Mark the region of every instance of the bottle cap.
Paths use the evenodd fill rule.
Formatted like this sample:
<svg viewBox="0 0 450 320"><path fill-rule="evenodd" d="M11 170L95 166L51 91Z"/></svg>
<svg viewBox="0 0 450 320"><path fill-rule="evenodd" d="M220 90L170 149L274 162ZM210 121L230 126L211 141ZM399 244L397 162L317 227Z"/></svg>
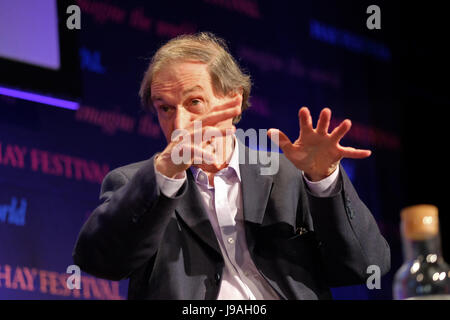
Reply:
<svg viewBox="0 0 450 320"><path fill-rule="evenodd" d="M411 240L423 240L429 238L433 236L438 235L439 229L438 208L433 205L422 204L406 207L401 211L402 229L403 236Z"/></svg>

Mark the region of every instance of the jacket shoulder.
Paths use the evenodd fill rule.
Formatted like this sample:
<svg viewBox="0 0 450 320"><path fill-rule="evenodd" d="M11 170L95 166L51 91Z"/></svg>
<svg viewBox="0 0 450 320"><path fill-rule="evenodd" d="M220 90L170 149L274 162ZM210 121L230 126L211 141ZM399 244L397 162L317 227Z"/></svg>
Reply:
<svg viewBox="0 0 450 320"><path fill-rule="evenodd" d="M121 174L125 176L126 178L131 179L136 173L139 169L150 163L150 159L149 159L141 161L137 162L136 162L122 166L116 168L109 172L108 175L110 174L112 175Z"/></svg>
<svg viewBox="0 0 450 320"><path fill-rule="evenodd" d="M100 197L109 191L114 191L118 189L129 182L142 167L150 165L152 159L145 160L118 167L110 171L104 178L101 187Z"/></svg>

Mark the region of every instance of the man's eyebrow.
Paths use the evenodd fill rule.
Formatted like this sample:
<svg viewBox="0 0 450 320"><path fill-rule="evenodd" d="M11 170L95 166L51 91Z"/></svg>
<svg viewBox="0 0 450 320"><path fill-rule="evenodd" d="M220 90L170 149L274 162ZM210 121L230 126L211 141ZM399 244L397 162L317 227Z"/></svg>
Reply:
<svg viewBox="0 0 450 320"><path fill-rule="evenodd" d="M150 101L161 101L163 100L160 96L156 95L152 95L150 99L152 100Z"/></svg>
<svg viewBox="0 0 450 320"><path fill-rule="evenodd" d="M190 88L183 91L182 90L182 95L184 96L194 91L198 90L203 91L203 87L199 85L197 85ZM161 96L157 95L153 95L150 97L151 101L162 101L164 100Z"/></svg>
<svg viewBox="0 0 450 320"><path fill-rule="evenodd" d="M199 86L201 85L197 85L195 86L190 88L183 91L182 94L184 96L194 91L199 90L203 91L203 87Z"/></svg>

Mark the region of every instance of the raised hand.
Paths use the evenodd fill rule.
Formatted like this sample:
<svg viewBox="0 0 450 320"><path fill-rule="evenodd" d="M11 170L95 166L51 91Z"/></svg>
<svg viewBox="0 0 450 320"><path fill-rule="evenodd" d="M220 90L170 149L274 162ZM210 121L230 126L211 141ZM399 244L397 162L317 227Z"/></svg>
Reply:
<svg viewBox="0 0 450 320"><path fill-rule="evenodd" d="M279 146L285 155L298 169L302 170L311 181L318 181L325 178L334 172L342 158L350 158L359 159L368 157L372 154L370 150L356 149L352 147L344 147L340 145L340 141L351 128L351 121L347 119L342 122L330 133L328 132L331 116L331 110L325 107L321 112L315 130L313 127L312 118L308 107L302 107L299 111L300 134L298 138L293 144L290 140L284 133L277 129L270 129L268 132L269 137L277 133L279 134Z"/></svg>
<svg viewBox="0 0 450 320"><path fill-rule="evenodd" d="M218 150L211 145L216 137L223 137L234 133L236 129L232 124L231 120L241 113L242 96L238 96L230 101L220 105L213 107L205 114L198 117L187 126L185 128L172 132L172 138L165 149L155 160L155 164L158 171L169 177L175 177L187 169L193 164L199 164L208 165L210 170L217 171L223 166L223 148Z"/></svg>

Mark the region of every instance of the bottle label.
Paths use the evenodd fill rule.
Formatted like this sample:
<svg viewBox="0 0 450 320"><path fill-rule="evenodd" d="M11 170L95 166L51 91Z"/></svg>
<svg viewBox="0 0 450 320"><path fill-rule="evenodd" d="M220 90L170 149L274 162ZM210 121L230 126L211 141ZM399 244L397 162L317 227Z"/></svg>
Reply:
<svg viewBox="0 0 450 320"><path fill-rule="evenodd" d="M407 298L404 300L450 300L450 295L448 294L438 294L434 295L432 295L416 296Z"/></svg>

